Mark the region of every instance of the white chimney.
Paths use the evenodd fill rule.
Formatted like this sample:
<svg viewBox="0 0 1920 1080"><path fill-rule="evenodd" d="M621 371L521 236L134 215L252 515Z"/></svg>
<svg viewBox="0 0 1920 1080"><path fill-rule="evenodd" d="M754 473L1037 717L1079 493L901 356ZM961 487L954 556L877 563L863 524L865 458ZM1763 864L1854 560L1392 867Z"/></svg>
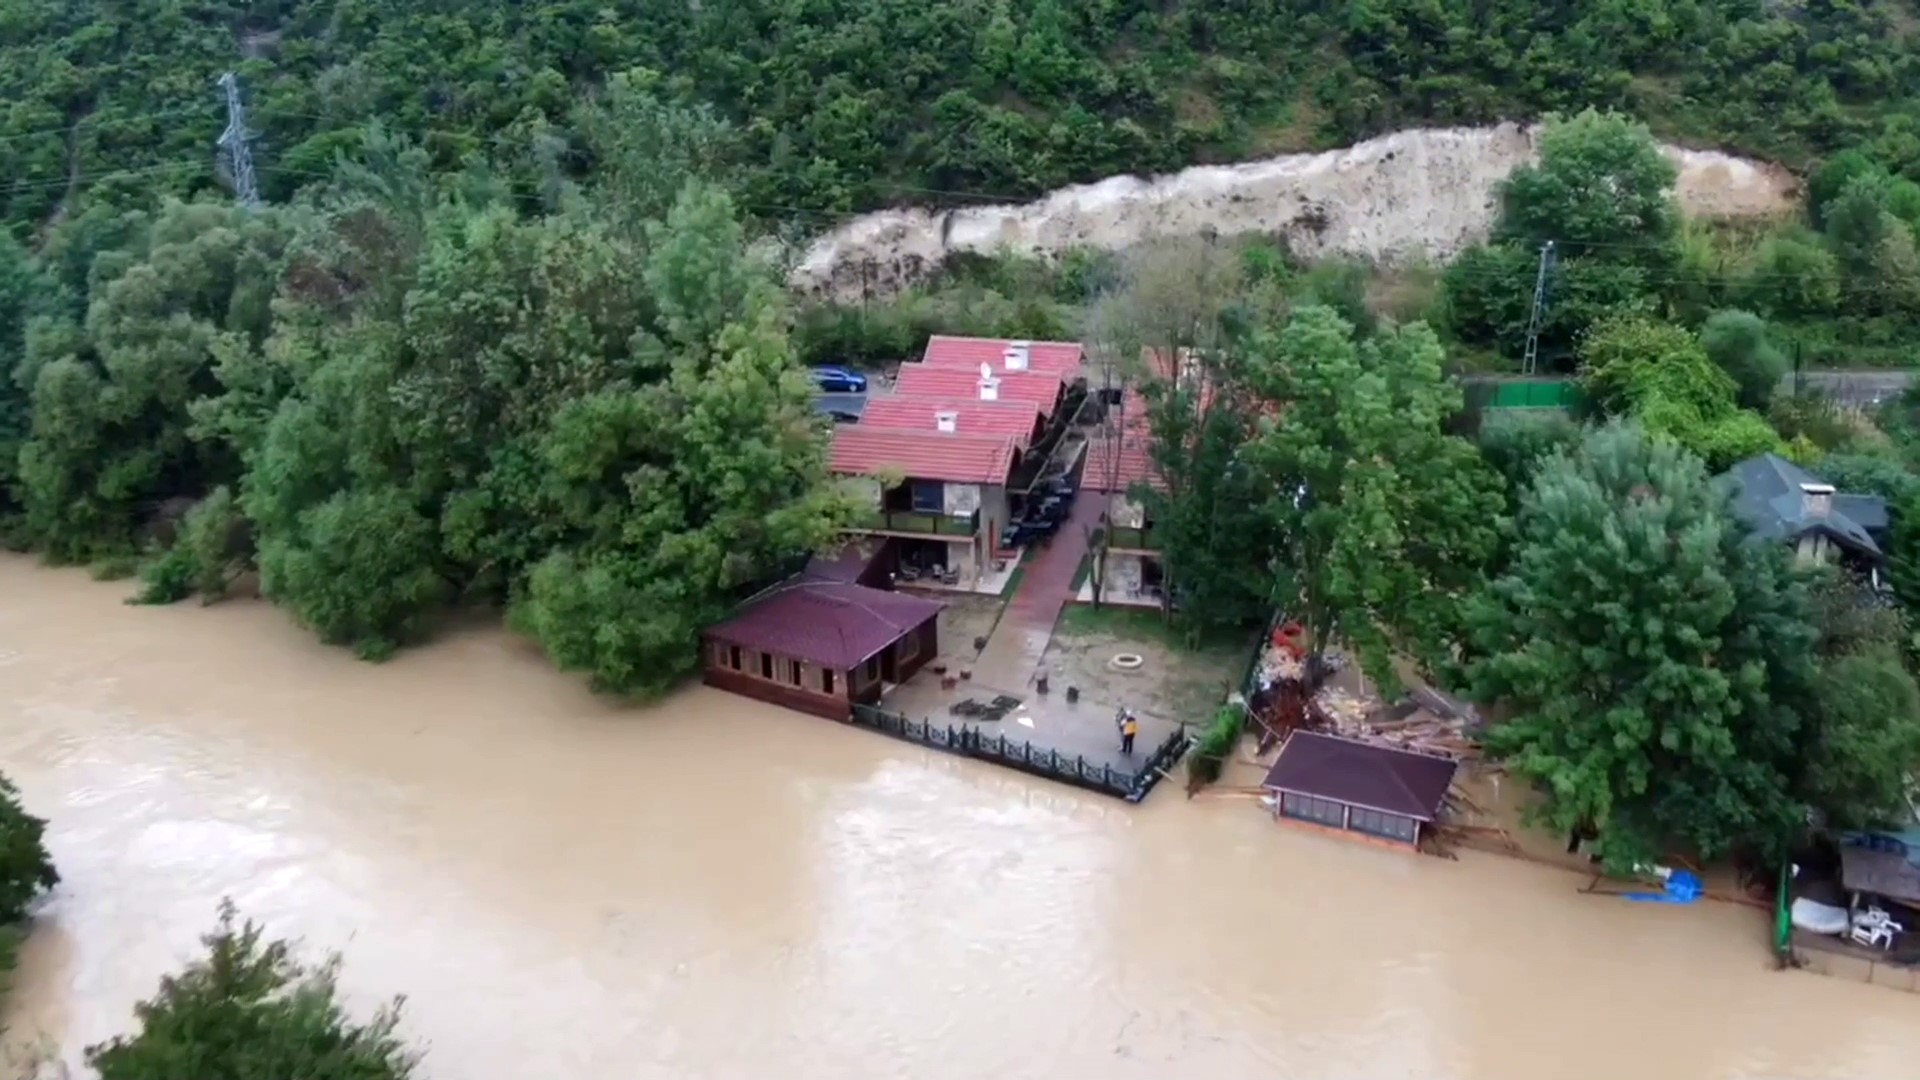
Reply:
<svg viewBox="0 0 1920 1080"><path fill-rule="evenodd" d="M935 418L938 431L945 433L956 433L958 413L954 411L938 411Z"/></svg>
<svg viewBox="0 0 1920 1080"><path fill-rule="evenodd" d="M1835 489L1832 485L1823 483L1802 483L1801 487L1803 498L1803 513L1809 518L1825 518L1830 514Z"/></svg>
<svg viewBox="0 0 1920 1080"><path fill-rule="evenodd" d="M997 401L998 395L999 379L988 377L979 381L979 395L981 401Z"/></svg>
<svg viewBox="0 0 1920 1080"><path fill-rule="evenodd" d="M1028 370L1029 365L1031 342L1027 341L1010 341L1003 354L1003 362L1006 370L1015 372Z"/></svg>

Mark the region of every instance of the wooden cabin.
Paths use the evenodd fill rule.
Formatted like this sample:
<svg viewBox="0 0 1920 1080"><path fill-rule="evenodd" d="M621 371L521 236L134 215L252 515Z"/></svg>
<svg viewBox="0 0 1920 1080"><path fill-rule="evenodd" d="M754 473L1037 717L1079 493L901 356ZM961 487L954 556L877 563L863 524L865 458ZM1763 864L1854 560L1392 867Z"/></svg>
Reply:
<svg viewBox="0 0 1920 1080"><path fill-rule="evenodd" d="M1452 758L1368 743L1313 731L1296 731L1288 737L1262 785L1273 794L1275 819L1311 825L1411 850L1417 846L1422 829L1437 820L1457 767Z"/></svg>
<svg viewBox="0 0 1920 1080"><path fill-rule="evenodd" d="M729 619L708 628L703 635L704 682L746 696L832 719L849 720L855 703L877 704L885 685L903 682L939 653L937 618L943 606L936 600L854 584L801 576L775 587L748 602Z"/></svg>

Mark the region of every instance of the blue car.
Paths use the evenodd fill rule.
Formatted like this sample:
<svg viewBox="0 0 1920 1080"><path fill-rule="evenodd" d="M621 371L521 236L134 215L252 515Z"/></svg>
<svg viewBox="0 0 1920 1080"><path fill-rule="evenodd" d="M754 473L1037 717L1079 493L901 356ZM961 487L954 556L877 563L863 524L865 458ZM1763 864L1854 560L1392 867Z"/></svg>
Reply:
<svg viewBox="0 0 1920 1080"><path fill-rule="evenodd" d="M811 370L818 389L825 393L865 393L868 388L868 380L864 374L837 366L815 366Z"/></svg>

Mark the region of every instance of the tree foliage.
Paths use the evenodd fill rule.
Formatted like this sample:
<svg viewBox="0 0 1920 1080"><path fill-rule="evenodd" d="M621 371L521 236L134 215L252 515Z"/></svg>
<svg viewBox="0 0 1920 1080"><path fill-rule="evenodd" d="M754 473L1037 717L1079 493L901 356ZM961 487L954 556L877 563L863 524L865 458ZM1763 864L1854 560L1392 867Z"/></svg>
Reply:
<svg viewBox="0 0 1920 1080"><path fill-rule="evenodd" d="M0 775L0 993L5 992L7 976L13 968L15 953L21 935L18 925L38 896L57 885L60 879L44 843L45 821L27 813L20 802L18 790L4 775Z"/></svg>
<svg viewBox="0 0 1920 1080"><path fill-rule="evenodd" d="M1395 646L1406 649L1431 668L1441 665L1462 603L1497 543L1503 504L1498 480L1468 443L1443 433L1442 425L1459 407L1459 390L1443 377L1441 347L1432 331L1420 323L1356 341L1353 327L1328 308L1308 305L1278 324L1259 325L1232 347L1234 374L1214 392L1239 399L1252 435L1221 472L1245 471L1231 494L1254 510L1247 527L1261 562L1239 570L1267 583L1270 602L1307 627L1312 650L1321 651L1338 638L1356 646L1371 675L1388 686L1397 684L1389 658ZM1154 516L1158 522L1180 514L1180 507L1164 504ZM1178 543L1168 540L1169 560L1178 559Z"/></svg>
<svg viewBox="0 0 1920 1080"><path fill-rule="evenodd" d="M1715 363L1699 340L1681 327L1637 317L1612 319L1594 328L1582 345L1583 383L1589 403L1607 415L1636 417L1648 433L1676 440L1704 458L1712 469L1722 469L1742 459L1781 448L1780 437L1761 415L1737 407L1738 382L1723 367Z"/></svg>
<svg viewBox="0 0 1920 1080"><path fill-rule="evenodd" d="M1474 689L1509 717L1486 736L1489 749L1543 792L1542 821L1563 832L1592 828L1606 861L1621 866L1650 860L1678 845L1709 858L1744 843L1778 845L1791 840L1800 814L1791 786L1814 641L1802 593L1777 545L1751 545L1698 458L1676 445L1615 423L1590 435L1575 452L1558 455L1542 468L1521 502L1514 562L1474 609Z"/></svg>
<svg viewBox="0 0 1920 1080"><path fill-rule="evenodd" d="M1501 184L1500 238L1532 248L1551 241L1568 257L1604 249L1627 250L1638 259L1659 258L1674 237L1679 219L1672 192L1678 169L1660 152L1647 128L1619 114L1587 110L1567 120L1548 122L1539 137L1540 164L1518 168Z"/></svg>
<svg viewBox="0 0 1920 1080"><path fill-rule="evenodd" d="M221 182L206 149L226 122L212 80L237 67L249 92L268 197L284 201L359 144L358 130L372 119L430 142L432 168L456 173L476 147L511 146L514 189L538 197L555 175L579 176L594 166L589 127L574 104L632 70L653 71L662 99L703 106L736 127L746 201L825 214L901 200L963 202L955 193L1029 194L1072 181L1246 156L1275 147L1315 149L1418 123L1450 127L1604 106L1648 118L1661 133L1798 163L1857 144L1898 172L1920 167L1910 41L1887 5L1767 6L1739 0L1546 8L1516 0L1443 7L1403 0L1369 2L1180 0L1164 4L977 1L932 6L889 0L830 0L802 5L726 0L662 8L635 0L554 0L507 6L460 0L429 6L370 0L344 8L317 0L173 5L137 10L99 0L15 0L0 17L0 142L8 147L9 185L0 195L0 219L21 232L75 203L135 203L155 189L183 196Z"/></svg>
<svg viewBox="0 0 1920 1080"><path fill-rule="evenodd" d="M337 956L314 968L299 962L291 942L267 939L259 924L239 920L232 903L223 903L216 928L201 939L207 953L178 974L163 977L155 996L135 1005L137 1031L88 1048L86 1061L102 1080L252 1080L268 1076L400 1080L413 1075L418 1056L399 1039L400 1002L397 998L364 1023L350 1017L339 1000Z"/></svg>

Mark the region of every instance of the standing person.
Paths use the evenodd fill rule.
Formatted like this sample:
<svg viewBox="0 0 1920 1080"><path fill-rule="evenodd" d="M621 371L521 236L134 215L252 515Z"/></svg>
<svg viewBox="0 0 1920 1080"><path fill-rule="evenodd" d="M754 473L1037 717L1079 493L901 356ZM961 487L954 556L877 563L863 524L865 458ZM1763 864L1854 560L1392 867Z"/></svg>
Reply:
<svg viewBox="0 0 1920 1080"><path fill-rule="evenodd" d="M1121 726L1121 741L1123 754L1132 755L1135 739L1138 733L1138 720L1130 710L1123 714Z"/></svg>

